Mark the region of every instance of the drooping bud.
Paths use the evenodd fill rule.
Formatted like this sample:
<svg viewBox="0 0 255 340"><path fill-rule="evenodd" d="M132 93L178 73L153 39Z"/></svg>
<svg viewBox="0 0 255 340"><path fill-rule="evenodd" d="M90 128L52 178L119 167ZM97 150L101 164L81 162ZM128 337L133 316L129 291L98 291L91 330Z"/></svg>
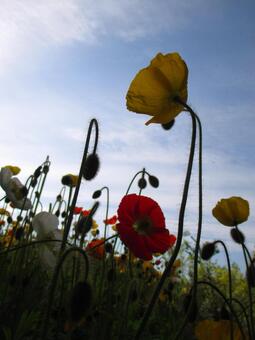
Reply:
<svg viewBox="0 0 255 340"><path fill-rule="evenodd" d="M97 190L93 193L92 198L95 199L96 199L100 197L102 192L101 190Z"/></svg>
<svg viewBox="0 0 255 340"><path fill-rule="evenodd" d="M157 188L159 185L159 181L157 177L152 175L149 175L149 182L152 187Z"/></svg>
<svg viewBox="0 0 255 340"><path fill-rule="evenodd" d="M97 174L99 169L100 163L98 155L95 153L89 154L85 162L83 174L84 179L88 180L92 180Z"/></svg>
<svg viewBox="0 0 255 340"><path fill-rule="evenodd" d="M175 122L175 119L174 119L169 122L161 125L164 130L170 130L173 126Z"/></svg>
<svg viewBox="0 0 255 340"><path fill-rule="evenodd" d="M35 177L36 180L41 174L42 168L42 167L43 166L39 166L34 172L33 176Z"/></svg>
<svg viewBox="0 0 255 340"><path fill-rule="evenodd" d="M204 244L201 252L201 258L204 260L208 260L215 254L216 248L215 243L210 243L208 242Z"/></svg>
<svg viewBox="0 0 255 340"><path fill-rule="evenodd" d="M147 185L147 182L144 177L143 177L139 179L138 182L138 186L140 189L144 189Z"/></svg>
<svg viewBox="0 0 255 340"><path fill-rule="evenodd" d="M245 241L245 237L243 233L239 230L235 228L232 228L230 232L232 238L235 242L239 244L243 244Z"/></svg>

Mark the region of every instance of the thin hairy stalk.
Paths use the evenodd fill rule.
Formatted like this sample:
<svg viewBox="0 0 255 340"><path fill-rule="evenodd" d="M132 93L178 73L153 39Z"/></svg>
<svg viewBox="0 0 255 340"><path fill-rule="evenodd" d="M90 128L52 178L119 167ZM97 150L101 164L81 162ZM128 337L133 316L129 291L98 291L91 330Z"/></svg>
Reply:
<svg viewBox="0 0 255 340"><path fill-rule="evenodd" d="M85 163L87 158L88 152L93 126L95 127L95 137L94 142L93 153L95 153L97 148L99 131L98 127L98 123L96 119L92 119L90 122L87 134L84 151L82 160L77 184L75 188L75 190L72 201L70 212L69 211L67 222L64 228L63 241L62 245L61 246L61 252L64 251L67 238L70 230L74 212L74 208L75 208L78 196L82 178L85 168Z"/></svg>
<svg viewBox="0 0 255 340"><path fill-rule="evenodd" d="M166 278L169 276L172 267L174 262L178 255L182 242L184 221L185 211L188 195L190 181L192 170L195 149L196 139L196 120L194 116L195 115L191 115L192 123L192 135L191 139L189 159L187 168L186 175L183 192L181 205L179 214L179 218L177 238L176 244L171 257L168 263L153 294L149 304L146 310L135 336L135 340L139 339L141 335L152 312L154 306L157 300Z"/></svg>
<svg viewBox="0 0 255 340"><path fill-rule="evenodd" d="M228 305L229 308L232 314L236 320L237 323L240 330L242 334L243 339L246 340L246 337L241 323L235 311L232 307L228 300L222 292L213 284L209 282L205 281L197 281L197 285L206 285L210 286L213 290L217 292L217 294L221 296L221 297L224 301L226 305Z"/></svg>

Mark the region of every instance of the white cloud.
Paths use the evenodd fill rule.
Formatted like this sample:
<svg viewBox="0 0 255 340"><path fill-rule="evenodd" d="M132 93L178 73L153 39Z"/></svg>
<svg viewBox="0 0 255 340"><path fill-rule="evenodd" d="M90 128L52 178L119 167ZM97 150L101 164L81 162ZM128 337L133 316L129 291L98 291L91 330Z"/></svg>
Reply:
<svg viewBox="0 0 255 340"><path fill-rule="evenodd" d="M191 6L189 1L180 2L178 1L172 1L170 5L167 0L160 0L156 2L152 0L103 0L99 1L85 0L46 0L42 1L24 0L1 0L0 16L0 74L9 67L34 57L36 53L47 46L64 45L79 41L88 44L94 43L101 40L99 38L108 35L117 36L125 40L132 40L146 36L153 35L164 30L170 30L187 24L190 13L201 1L199 0L193 1Z"/></svg>

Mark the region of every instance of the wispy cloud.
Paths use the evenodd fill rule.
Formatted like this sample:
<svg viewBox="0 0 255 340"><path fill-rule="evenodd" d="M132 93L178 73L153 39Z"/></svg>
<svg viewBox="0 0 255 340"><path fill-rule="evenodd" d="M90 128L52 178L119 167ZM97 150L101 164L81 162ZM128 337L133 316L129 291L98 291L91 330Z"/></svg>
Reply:
<svg viewBox="0 0 255 340"><path fill-rule="evenodd" d="M135 39L157 34L158 32L170 30L187 24L190 14L201 1L197 0L193 1L191 6L189 1L180 2L178 1L172 1L170 5L168 0L160 0L156 2L152 0L108 0L101 1L83 0L63 0L59 1L53 0L38 1L28 0L4 0L1 2L0 15L0 29L1 33L0 38L0 73L4 72L7 68L35 56L36 53L47 46L64 45L68 45L74 42L82 42L85 44L100 42L100 38L109 35L118 37L127 41L135 40Z"/></svg>

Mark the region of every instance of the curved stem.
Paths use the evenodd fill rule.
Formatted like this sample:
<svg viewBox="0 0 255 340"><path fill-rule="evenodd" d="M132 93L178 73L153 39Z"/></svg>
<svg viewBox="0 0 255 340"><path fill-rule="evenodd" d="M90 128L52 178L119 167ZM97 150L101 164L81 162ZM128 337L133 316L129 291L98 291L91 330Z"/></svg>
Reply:
<svg viewBox="0 0 255 340"><path fill-rule="evenodd" d="M137 172L132 179L128 187L125 195L128 195L130 189L134 181L139 174L144 173L142 174L147 174L149 177L149 173L145 170L145 167L144 169Z"/></svg>
<svg viewBox="0 0 255 340"><path fill-rule="evenodd" d="M179 215L178 231L176 245L174 249L173 253L168 263L153 294L150 302L146 310L142 320L135 336L135 340L139 339L144 329L149 318L160 293L162 287L166 279L170 273L172 267L174 262L178 255L181 246L182 240L185 211L188 195L190 181L193 163L195 149L196 139L196 120L194 115L191 115L192 123L192 134L191 141L189 158L186 175L183 192L182 200Z"/></svg>
<svg viewBox="0 0 255 340"><path fill-rule="evenodd" d="M93 153L95 153L97 148L99 131L98 130L98 123L96 119L92 119L90 122L87 135L86 140L83 156L80 169L77 186L76 185L70 210L70 212L68 215L68 219L66 224L64 228L63 241L61 248L61 252L65 249L65 245L70 229L73 217L74 210L78 196L79 191L83 173L85 168L85 162L87 157L89 146L92 131L93 125L95 128L95 137L94 144Z"/></svg>

